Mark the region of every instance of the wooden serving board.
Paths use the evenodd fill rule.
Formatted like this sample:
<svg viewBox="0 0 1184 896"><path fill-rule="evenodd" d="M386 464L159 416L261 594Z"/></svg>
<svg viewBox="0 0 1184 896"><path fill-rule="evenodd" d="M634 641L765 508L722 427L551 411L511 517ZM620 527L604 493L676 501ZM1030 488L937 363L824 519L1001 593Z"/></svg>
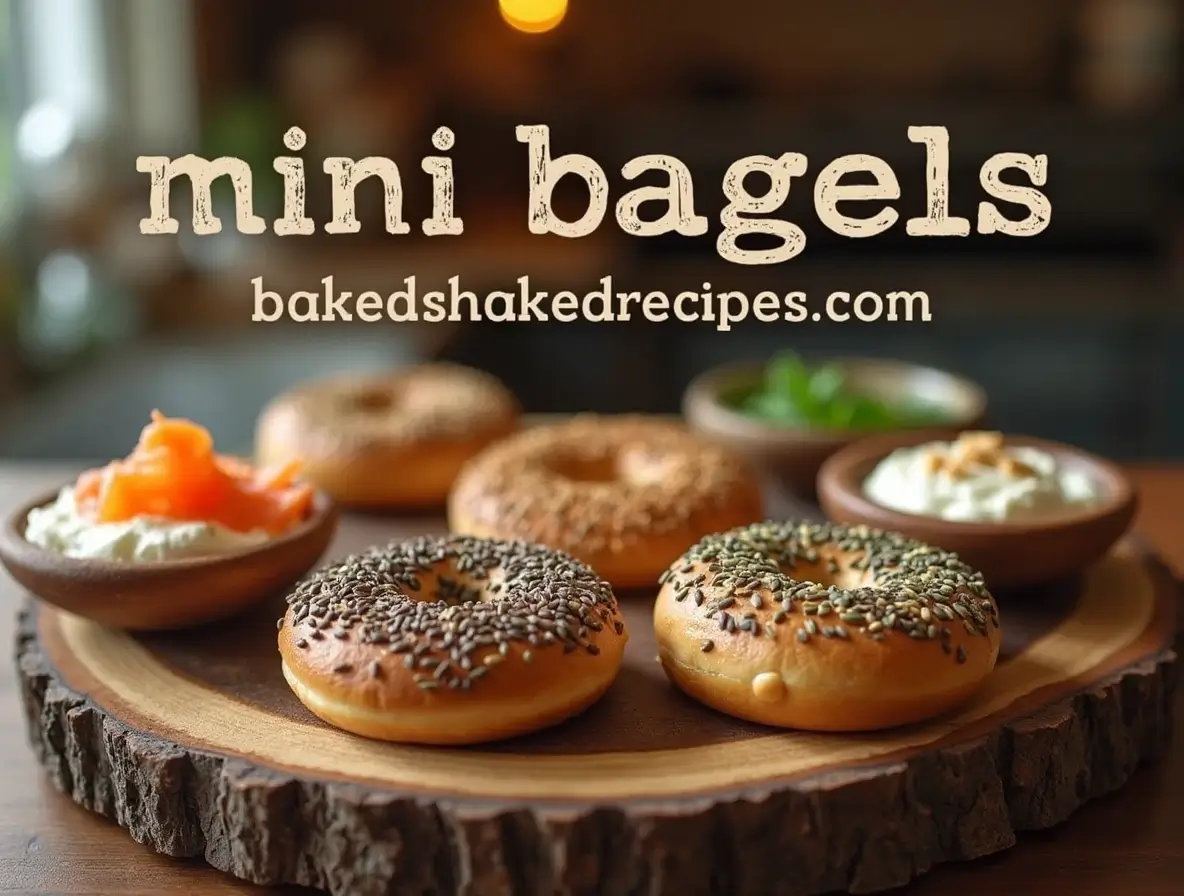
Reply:
<svg viewBox="0 0 1184 896"><path fill-rule="evenodd" d="M336 896L382 894L539 894L795 896L833 891L868 892L903 884L940 862L973 859L1014 845L1017 832L1054 826L1084 802L1120 787L1142 762L1165 752L1170 738L1178 587L1168 571L1135 540L1127 540L1079 581L1035 593L998 595L1005 635L1002 660L980 696L953 717L895 732L853 736L779 732L724 717L687 699L668 684L657 662L650 620L652 593L621 597L632 635L622 675L604 699L582 716L555 730L475 750L406 747L363 740L326 726L302 707L282 679L274 634L281 599L246 618L191 632L144 636L120 634L30 602L19 625L16 653L32 745L57 786L80 804L115 819L138 840L169 856L202 856L216 867L256 883L298 883L327 889ZM331 558L398 536L445 531L440 519L345 518Z"/></svg>

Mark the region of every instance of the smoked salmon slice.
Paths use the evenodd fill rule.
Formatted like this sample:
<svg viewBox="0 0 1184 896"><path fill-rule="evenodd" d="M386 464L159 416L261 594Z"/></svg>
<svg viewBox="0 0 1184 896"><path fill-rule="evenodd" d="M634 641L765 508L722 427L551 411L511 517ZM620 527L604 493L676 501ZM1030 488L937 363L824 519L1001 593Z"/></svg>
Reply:
<svg viewBox="0 0 1184 896"><path fill-rule="evenodd" d="M275 536L306 518L314 495L312 486L298 481L299 463L259 470L244 461L216 454L213 438L207 429L189 420L167 417L154 410L133 451L125 458L83 473L75 483L74 498L79 514L98 523L116 523L147 516L172 520L215 524L239 533L262 529Z"/></svg>

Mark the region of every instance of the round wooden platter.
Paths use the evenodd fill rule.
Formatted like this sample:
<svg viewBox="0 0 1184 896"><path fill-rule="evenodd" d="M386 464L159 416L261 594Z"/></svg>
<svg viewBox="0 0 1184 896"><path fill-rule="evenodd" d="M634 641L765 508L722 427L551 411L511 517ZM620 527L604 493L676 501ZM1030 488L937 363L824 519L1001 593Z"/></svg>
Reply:
<svg viewBox="0 0 1184 896"><path fill-rule="evenodd" d="M1079 581L1035 593L999 595L1005 636L1002 660L980 696L955 715L926 725L875 735L823 735L769 730L713 713L672 689L656 661L650 621L651 595L623 595L631 636L626 665L609 694L580 718L532 737L475 749L412 748L359 739L322 724L299 704L281 677L274 633L281 600L248 618L185 633L130 636L30 603L18 628L18 662L32 744L58 787L88 808L115 819L137 840L173 857L203 856L214 866L256 883L299 883L339 894L541 894L794 896L835 891L868 892L900 885L940 862L971 859L1013 846L1018 831L1051 827L1086 801L1121 787L1140 763L1164 752L1170 740L1177 582L1137 541L1127 539ZM437 520L344 519L334 556L395 536L444 530Z"/></svg>

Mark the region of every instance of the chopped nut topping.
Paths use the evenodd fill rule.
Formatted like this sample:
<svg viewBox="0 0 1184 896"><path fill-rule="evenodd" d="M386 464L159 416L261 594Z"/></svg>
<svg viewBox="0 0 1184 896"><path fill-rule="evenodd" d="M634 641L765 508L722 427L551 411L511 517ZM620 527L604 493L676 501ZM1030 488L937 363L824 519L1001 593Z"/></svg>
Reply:
<svg viewBox="0 0 1184 896"><path fill-rule="evenodd" d="M1009 476L1016 478L1020 478L1035 475L1037 471L1027 464L1014 458L1007 457L1003 459L999 466L1002 472Z"/></svg>
<svg viewBox="0 0 1184 896"><path fill-rule="evenodd" d="M923 462L925 471L932 475L944 472L949 477L955 479L967 479L976 467L994 469L1009 477L1020 478L1036 475L1036 471L1029 465L1005 453L1003 435L998 432L967 432L959 435L958 439L946 449L931 449L925 456Z"/></svg>

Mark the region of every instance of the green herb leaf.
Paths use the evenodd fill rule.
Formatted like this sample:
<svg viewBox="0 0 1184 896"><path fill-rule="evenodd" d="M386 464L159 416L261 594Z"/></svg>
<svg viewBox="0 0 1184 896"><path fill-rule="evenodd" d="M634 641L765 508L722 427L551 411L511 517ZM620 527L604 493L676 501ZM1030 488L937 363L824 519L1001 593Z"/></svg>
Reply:
<svg viewBox="0 0 1184 896"><path fill-rule="evenodd" d="M894 406L872 397L848 391L843 369L837 364L826 364L812 370L793 352L785 352L776 356L766 367L762 384L750 392L734 396L728 402L743 413L783 426L870 430L898 428L944 422L948 417L941 409L925 403L904 402Z"/></svg>
<svg viewBox="0 0 1184 896"><path fill-rule="evenodd" d="M850 428L867 429L874 429L891 428L902 425L904 421L894 415L889 407L881 402L868 398L861 398L856 401L849 426Z"/></svg>
<svg viewBox="0 0 1184 896"><path fill-rule="evenodd" d="M845 429L852 428L858 411L858 403L840 396L832 403L827 424L830 428Z"/></svg>
<svg viewBox="0 0 1184 896"><path fill-rule="evenodd" d="M779 393L755 392L748 396L741 405L741 410L753 416L783 425L796 426L807 425L811 422L790 398Z"/></svg>
<svg viewBox="0 0 1184 896"><path fill-rule="evenodd" d="M809 394L814 404L819 406L828 404L839 398L842 392L845 381L845 375L841 368L833 364L828 364L817 369L810 375L809 386Z"/></svg>

